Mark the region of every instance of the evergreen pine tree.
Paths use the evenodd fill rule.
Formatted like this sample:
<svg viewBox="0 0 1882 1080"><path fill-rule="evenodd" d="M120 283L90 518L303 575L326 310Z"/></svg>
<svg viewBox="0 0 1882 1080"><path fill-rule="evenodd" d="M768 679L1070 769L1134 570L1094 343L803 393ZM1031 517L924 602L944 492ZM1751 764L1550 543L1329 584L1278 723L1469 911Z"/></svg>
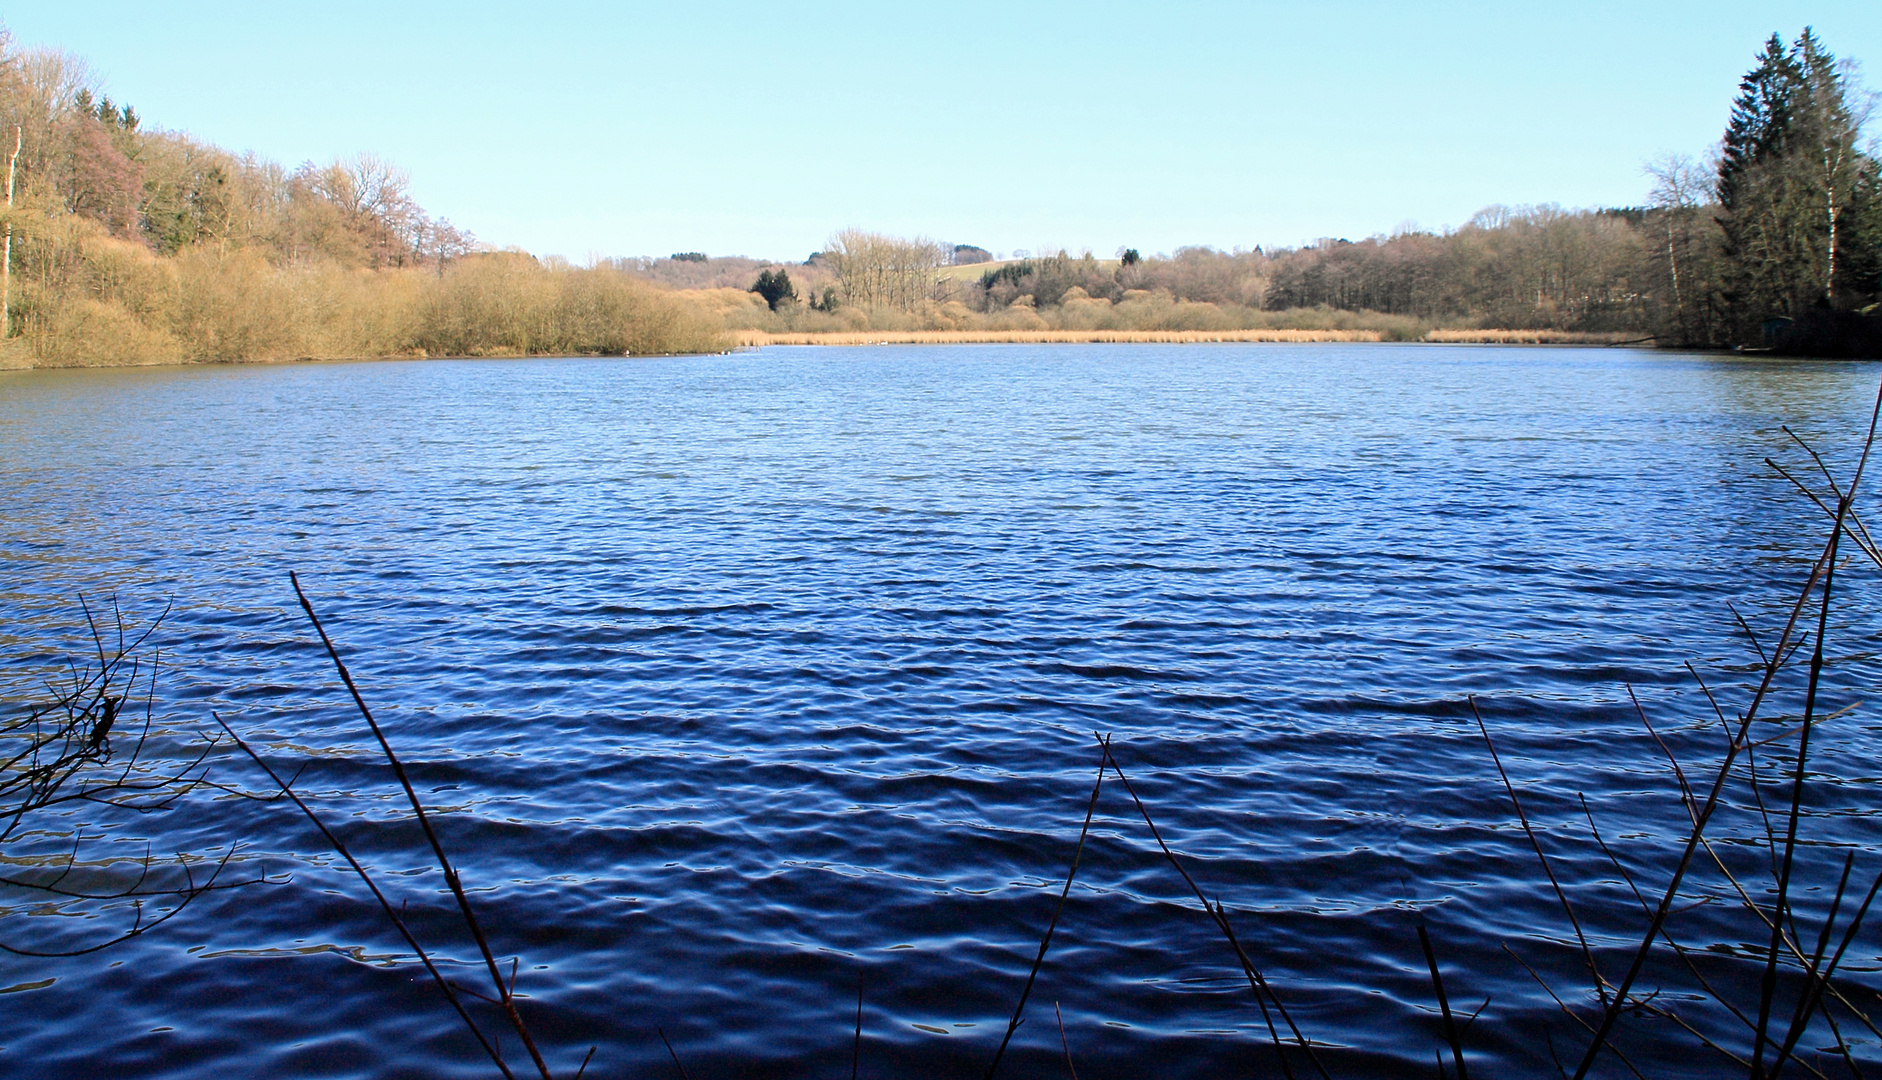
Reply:
<svg viewBox="0 0 1882 1080"><path fill-rule="evenodd" d="M1838 265L1844 254L1841 250L1854 238L1845 229L1847 217L1866 162L1857 145L1859 126L1846 98L1844 81L1833 56L1825 51L1807 27L1795 50L1802 80L1789 151L1797 162L1808 215L1815 225L1806 229L1815 239L1821 265L1812 267L1812 285L1819 283L1823 302L1834 307L1839 299Z"/></svg>
<svg viewBox="0 0 1882 1080"><path fill-rule="evenodd" d="M767 303L770 309L774 311L784 302L798 300L798 295L786 271L782 269L762 271L754 285L748 290L761 296Z"/></svg>
<svg viewBox="0 0 1882 1080"><path fill-rule="evenodd" d="M1779 35L1773 34L1757 58L1758 66L1741 79L1739 96L1734 102L1722 143L1719 168L1718 192L1721 203L1729 209L1733 205L1749 171L1756 163L1780 152L1800 74Z"/></svg>
<svg viewBox="0 0 1882 1080"><path fill-rule="evenodd" d="M1723 240L1723 295L1731 335L1742 345L1761 342L1761 323L1773 317L1798 318L1815 309L1860 306L1874 261L1873 195L1875 163L1859 151L1860 122L1848 102L1844 81L1835 59L1808 28L1790 47L1773 34L1742 81L1723 140L1717 184Z"/></svg>
<svg viewBox="0 0 1882 1080"><path fill-rule="evenodd" d="M1788 292L1783 280L1786 260L1783 256L1784 183L1776 164L1783 157L1801 77L1788 48L1774 33L1757 58L1757 65L1741 81L1721 147L1717 194L1722 213L1724 270L1723 293L1731 323L1731 334L1742 343L1757 344L1759 322L1772 315L1791 315Z"/></svg>

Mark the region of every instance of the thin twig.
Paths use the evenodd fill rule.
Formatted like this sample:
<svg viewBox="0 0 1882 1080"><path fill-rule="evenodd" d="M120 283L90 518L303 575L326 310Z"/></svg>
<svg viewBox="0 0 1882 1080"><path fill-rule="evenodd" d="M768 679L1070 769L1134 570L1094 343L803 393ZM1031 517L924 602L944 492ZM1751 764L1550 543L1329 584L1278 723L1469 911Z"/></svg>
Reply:
<svg viewBox="0 0 1882 1080"><path fill-rule="evenodd" d="M1524 832L1536 853L1546 876L1571 925L1599 999L1605 1006L1608 1001L1606 990L1607 982L1601 973L1577 915L1559 882L1546 855L1543 850L1497 751L1474 697L1470 696L1467 700L1491 756Z"/></svg>
<svg viewBox="0 0 1882 1080"><path fill-rule="evenodd" d="M1088 803L1088 807L1064 886L1005 1034L986 1073L986 1080L992 1080L1013 1034L1021 1024L1025 1006L1066 904L1080 861L1103 782L1105 762L1109 754L1109 736L1101 736L1099 741L1102 752L1099 769Z"/></svg>
<svg viewBox="0 0 1882 1080"><path fill-rule="evenodd" d="M1688 950L1679 944L1662 924L1661 937L1681 960L1706 992L1723 1006L1750 1031L1754 1023L1734 1006L1731 1001L1716 991L1691 957ZM1651 915L1652 908L1631 875L1602 836L1585 796L1580 796L1585 815L1589 821L1591 832L1597 844L1634 894L1644 913ZM1708 843L1707 850L1712 851Z"/></svg>
<svg viewBox="0 0 1882 1080"><path fill-rule="evenodd" d="M1844 496L1834 477L1818 452L1786 425L1781 428L1811 457L1836 497L1840 500ZM1882 550L1879 551L1853 507L1850 513L1850 521L1860 533L1860 537L1851 533L1851 537L1882 566Z"/></svg>
<svg viewBox="0 0 1882 1080"><path fill-rule="evenodd" d="M1055 1000L1055 1011L1061 1036L1068 1072L1071 1080L1078 1080L1078 1078L1069 1045L1059 1003Z"/></svg>
<svg viewBox="0 0 1882 1080"><path fill-rule="evenodd" d="M1863 1080L1862 1072L1856 1064L1847 1042L1835 1020L1833 1011L1826 1006L1823 1010L1824 1017L1830 1028L1836 1043L1836 1047L1849 1070L1854 1080Z"/></svg>
<svg viewBox="0 0 1882 1080"><path fill-rule="evenodd" d="M1270 994L1265 982L1246 960L1245 955L1227 919L1225 910L1218 900L1211 912L1219 927L1228 937L1233 948L1242 960L1245 976L1248 980L1281 1066L1282 1071L1287 1080L1295 1080L1291 1065L1286 1056L1281 1037L1275 1025L1272 1013L1268 1006L1267 998Z"/></svg>
<svg viewBox="0 0 1882 1080"><path fill-rule="evenodd" d="M1645 1010L1652 1014L1671 1021L1689 1033L1707 1047L1715 1051L1741 1067L1748 1067L1750 1061L1718 1043L1693 1026L1672 1010L1655 1005L1648 1005Z"/></svg>
<svg viewBox="0 0 1882 1080"><path fill-rule="evenodd" d="M1882 886L1882 873L1879 873L1853 917L1828 965L1812 980L1806 992L1809 998L1801 1020L1787 1036L1774 1062L1771 1078L1775 1080L1785 1060L1789 1058L1797 1040L1801 1037L1824 992L1830 988L1831 978L1842 957L1854 939L1864 917Z"/></svg>
<svg viewBox="0 0 1882 1080"><path fill-rule="evenodd" d="M243 752L268 775L284 795L293 802L322 835L330 847L343 858L367 887L401 936L413 951L464 1023L507 1080L514 1080L512 1072L462 1004L452 986L411 932L404 920L368 872L344 844L311 809L218 713L212 712L212 716Z"/></svg>
<svg viewBox="0 0 1882 1080"><path fill-rule="evenodd" d="M1753 1080L1764 1080L1764 1051L1775 993L1782 921L1789 908L1789 896L1798 830L1802 813L1802 797L1809 744L1824 661L1824 646L1833 590L1837 551L1842 532L1842 523L1850 508L1850 497L1845 496L1838 502L1837 527L1831 536L1826 557L1827 564L1822 583L1817 632L1810 663L1783 854L1777 884L1773 933L1761 986L1758 1025L1754 1035L1751 1072Z"/></svg>
<svg viewBox="0 0 1882 1080"><path fill-rule="evenodd" d="M1690 785L1687 780L1685 774L1673 752L1651 723L1637 697L1631 684L1624 684L1628 695L1636 710L1638 716L1648 733L1666 756L1672 768L1681 793L1681 799L1690 819L1695 812Z"/></svg>
<svg viewBox="0 0 1882 1080"><path fill-rule="evenodd" d="M1766 666L1760 686L1742 717L1739 730L1728 749L1707 799L1699 811L1666 890L1622 979L1616 984L1617 994L1604 1010L1601 1021L1574 1074L1574 1080L1583 1080L1604 1047L1609 1046L1607 1036L1617 1021L1631 986L1640 973L1690 866L1706 825L1717 806L1740 746L1775 678L1787 645L1818 578L1823 573L1825 561L1820 557L1802 590L1773 652L1774 661ZM1878 392L1876 418L1882 418L1882 391ZM1873 418L1869 438L1873 442L1875 423Z"/></svg>
<svg viewBox="0 0 1882 1080"><path fill-rule="evenodd" d="M1846 859L1828 912L1820 929L1816 946L1805 968L1806 991L1799 996L1788 1033L1800 1034L1802 1026L1807 1023L1806 1006L1814 1006L1809 991L1823 968L1823 957L1828 947L1835 921L1845 897L1856 854L1852 850L1846 854ZM1799 934L1793 918L1793 937ZM1790 1044L1794 1041L1787 1035L1786 1043Z"/></svg>
<svg viewBox="0 0 1882 1080"><path fill-rule="evenodd" d="M1745 619L1731 603L1727 600L1726 605L1745 634L1753 647L1758 653L1762 664L1768 665L1768 659L1755 633Z"/></svg>
<svg viewBox="0 0 1882 1080"><path fill-rule="evenodd" d="M1207 913L1211 915L1229 942L1257 994L1259 1002L1263 993L1271 1000L1294 1036L1296 1042L1306 1053L1324 1080L1330 1080L1329 1074L1285 1007L1242 948L1227 920L1225 911L1218 902L1214 907L1169 847L1107 744L1105 750L1106 759L1129 795L1166 859L1189 886ZM1286 1061L1285 1054L1281 1054L1284 1074L1292 1075ZM1276 1049L1281 1049L1277 1034Z"/></svg>
<svg viewBox="0 0 1882 1080"><path fill-rule="evenodd" d="M175 892L182 897L178 904L150 923L143 922L141 898L133 902L136 915L131 929L118 936L81 949L69 950L37 950L0 943L0 950L11 954L40 958L69 958L95 953L149 932L183 911L193 900L214 888L216 880L235 853L236 846L232 845L222 858L204 886L195 886L192 874L188 887ZM189 869L186 862L182 867L188 875Z"/></svg>
<svg viewBox="0 0 1882 1080"><path fill-rule="evenodd" d="M665 1035L662 1028L657 1027L657 1031L663 1043L669 1051L672 1060L682 1080L690 1080L686 1071L672 1045Z"/></svg>
<svg viewBox="0 0 1882 1080"><path fill-rule="evenodd" d="M1882 551L1877 550L1865 527L1851 514L1851 520L1844 526L1844 530L1869 559L1882 567ZM1831 517L1836 513L1813 491L1771 458L1766 457L1765 462L1792 484L1820 509ZM1833 480L1831 489L1836 490ZM1837 490L1837 498L1842 494Z"/></svg>
<svg viewBox="0 0 1882 1080"><path fill-rule="evenodd" d="M1418 936L1430 972L1442 1015L1446 1038L1451 1047L1459 1080L1468 1080L1461 1042L1452 1014L1435 955L1426 927L1421 919L1417 926Z"/></svg>
<svg viewBox="0 0 1882 1080"><path fill-rule="evenodd" d="M1592 1034L1596 1032L1596 1028L1571 1009L1554 991L1533 967L1505 943L1501 947L1526 970L1537 984L1557 1005L1560 1010L1585 1030ZM1610 1041L1605 1044L1625 1066L1640 1080L1646 1079L1624 1054ZM1550 1046L1552 1055L1554 1051L1551 1041Z"/></svg>
<svg viewBox="0 0 1882 1080"><path fill-rule="evenodd" d="M475 915L458 873L451 863L401 762L374 718L302 588L295 573L290 572L290 580L298 599L359 711L367 723L413 808L417 820L432 849L466 926L476 942L501 1001L503 1010L544 1080L552 1080L552 1075L523 1021L498 967L497 960Z"/></svg>

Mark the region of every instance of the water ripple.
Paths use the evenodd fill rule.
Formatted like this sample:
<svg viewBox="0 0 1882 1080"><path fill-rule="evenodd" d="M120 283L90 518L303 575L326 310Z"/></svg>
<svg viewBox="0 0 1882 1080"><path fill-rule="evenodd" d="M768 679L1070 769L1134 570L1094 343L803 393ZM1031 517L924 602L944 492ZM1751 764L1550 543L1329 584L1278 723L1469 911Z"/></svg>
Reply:
<svg viewBox="0 0 1882 1080"><path fill-rule="evenodd" d="M1582 792L1637 871L1657 881L1681 812L1658 748L1638 726L1627 685L1689 762L1717 750L1708 703L1680 666L1690 658L1730 701L1753 671L1724 603L1769 627L1821 522L1762 465L1790 423L1843 461L1875 391L1873 368L1596 350L1309 346L787 349L693 359L390 363L0 374L0 622L12 707L78 638L75 596L115 593L143 618L170 599L162 721L177 746L220 710L277 760L307 765L299 783L466 981L479 967L399 795L299 616L285 574L298 569L429 803L503 955L520 955L524 1009L564 1065L597 1044L597 1075L647 1075L670 1066L653 1030L664 1026L695 1076L841 1072L862 978L865 1074L955 1077L983 1072L1055 902L1097 766L1093 731L1111 732L1137 791L1342 1077L1428 1071L1439 1034L1413 926L1425 920L1470 1007L1492 999L1471 1038L1488 1074L1554 1075L1541 1032L1575 1043L1560 1014L1501 945L1571 980L1576 949L1515 825L1464 698L1475 694L1602 955L1627 950L1639 923L1627 886L1586 838ZM354 879L282 805L219 797L113 829L113 851L241 848L242 864L289 881L210 897L154 934L88 960L1 960L0 1064L17 1076L484 1076L488 1071ZM1266 1067L1266 1031L1232 962L1114 783L1108 785L1033 1009L1059 1003L1081 1067L1096 1075L1216 1076ZM1819 881L1848 845L1874 852L1882 742L1861 711L1828 723L1804 869ZM1834 638L1832 709L1851 703L1877 674L1874 586L1854 573ZM1015 1038L1013 1076L1061 1069L1057 1026L1038 1010ZM106 929L122 910L73 926L7 896L0 940ZM1657 1076L1705 1076L1712 1062L1668 1040L1641 1055ZM1732 803L1720 845L1756 862L1754 808ZM1726 950L1759 948L1723 921L1694 930ZM261 778L224 756L217 775L254 790ZM49 818L44 845L88 819ZM1867 937L1850 969L1882 970Z"/></svg>

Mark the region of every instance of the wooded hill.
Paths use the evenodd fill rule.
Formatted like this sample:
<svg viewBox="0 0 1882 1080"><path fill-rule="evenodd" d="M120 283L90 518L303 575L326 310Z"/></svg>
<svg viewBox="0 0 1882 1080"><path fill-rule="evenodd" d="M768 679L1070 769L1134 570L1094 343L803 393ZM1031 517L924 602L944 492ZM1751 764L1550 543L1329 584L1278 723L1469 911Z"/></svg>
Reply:
<svg viewBox="0 0 1882 1080"><path fill-rule="evenodd" d="M1059 253L1000 264L964 280L951 246L847 230L802 265L742 263L738 270L771 273L765 303L722 301L736 326L775 331L883 329L1212 331L1312 325L1314 311L1329 329L1365 324L1392 337L1422 338L1437 328L1488 328L1622 334L1667 345L1769 347L1833 354L1875 353L1882 341L1874 316L1882 288L1882 185L1875 156L1861 145L1874 97L1849 84L1847 72L1807 29L1793 44L1773 35L1742 82L1715 162L1666 158L1650 165L1651 194L1642 206L1588 210L1543 206L1487 208L1458 229L1323 241L1298 249L1226 251L1196 246L1142 259L1132 250L1113 260ZM685 265L691 282L731 285L732 262L695 255ZM632 269L650 279L681 283L671 260L647 260Z"/></svg>
<svg viewBox="0 0 1882 1080"><path fill-rule="evenodd" d="M97 93L97 80L79 58L52 50L18 50L0 33L0 167L11 166L13 191L6 217L9 308L0 365L52 366L370 356L713 351L732 343L711 315L622 273L480 248L470 235L416 205L405 173L373 155L290 169L151 126L133 108Z"/></svg>
<svg viewBox="0 0 1882 1080"><path fill-rule="evenodd" d="M2 364L49 366L320 357L708 351L730 347L729 331L1216 331L1285 328L1367 329L1389 339L1420 340L1444 330L1493 329L1601 333L1671 345L1769 347L1830 354L1875 354L1882 342L1874 312L1882 291L1882 177L1861 139L1872 101L1809 31L1788 45L1774 34L1741 84L1715 163L1668 159L1652 166L1650 199L1628 208L1490 207L1457 229L1325 241L1295 249L1189 247L1151 256L1051 253L990 264L983 249L846 229L801 264L679 253L664 259L609 259L588 267L489 248L414 202L406 174L373 155L289 168L152 126L130 106L106 98L82 60L51 50L18 50L0 35L0 134L16 133Z"/></svg>

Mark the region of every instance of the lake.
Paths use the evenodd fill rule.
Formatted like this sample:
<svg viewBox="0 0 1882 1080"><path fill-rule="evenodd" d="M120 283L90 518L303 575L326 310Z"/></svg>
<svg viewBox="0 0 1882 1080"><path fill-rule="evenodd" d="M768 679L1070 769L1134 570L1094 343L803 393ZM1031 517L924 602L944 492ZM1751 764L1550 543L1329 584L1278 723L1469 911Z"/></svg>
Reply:
<svg viewBox="0 0 1882 1080"><path fill-rule="evenodd" d="M1690 772L1704 774L1724 743L1688 660L1731 710L1758 667L1726 604L1773 638L1828 525L1763 459L1808 464L1785 423L1847 473L1867 424L1882 367L1616 350L1364 345L792 347L697 358L391 362L0 373L0 633L14 713L58 660L89 649L77 600L118 600L140 625L169 603L155 710L171 751L221 715L291 773L463 984L488 988L420 833L293 597L296 570L436 819L558 1076L598 1046L589 1076L673 1076L662 1029L691 1076L839 1076L850 1066L860 980L862 1077L981 1077L1012 1013L1076 845L1105 734L1153 818L1337 1076L1432 1075L1443 1029L1415 927L1428 926L1456 1009L1483 1010L1464 1040L1483 1075L1549 1075L1587 1041L1517 960L1532 964L1585 1016L1592 1000L1567 923L1521 832L1466 702L1474 694L1600 956L1623 965L1645 924L1637 901L1589 836L1577 792L1648 893L1663 889L1683 818L1675 779L1629 702L1629 685ZM290 805L200 790L165 814L49 813L6 856L20 875L88 829L87 855L125 874L145 852L236 853L229 871L274 882L208 895L150 934L85 958L0 958L0 1067L10 1076L492 1076L493 1070L360 885ZM1093 1077L1278 1075L1266 1025L1234 959L1113 778L1103 788L1074 887L1001 1075ZM1875 874L1882 737L1871 706L1821 728L1799 872L1812 883L1799 908L1820 918L1846 849ZM1876 567L1850 562L1831 622L1827 710L1860 701L1878 676ZM1762 938L1715 869L1674 924L1733 987ZM80 946L131 924L124 904L57 910L16 890L1 894L0 941L18 947ZM1626 1018L1620 1044L1652 1076L1711 1075L1723 1061L1667 1019ZM1656 959L1644 982L1708 1037L1743 1042L1730 1012L1695 996L1686 970ZM1768 859L1740 784L1714 830L1746 868ZM1842 970L1853 986L1878 986L1882 945L1868 923ZM262 796L268 781L237 754L215 751L211 779ZM1858 1060L1882 1063L1882 1043L1845 1020Z"/></svg>

